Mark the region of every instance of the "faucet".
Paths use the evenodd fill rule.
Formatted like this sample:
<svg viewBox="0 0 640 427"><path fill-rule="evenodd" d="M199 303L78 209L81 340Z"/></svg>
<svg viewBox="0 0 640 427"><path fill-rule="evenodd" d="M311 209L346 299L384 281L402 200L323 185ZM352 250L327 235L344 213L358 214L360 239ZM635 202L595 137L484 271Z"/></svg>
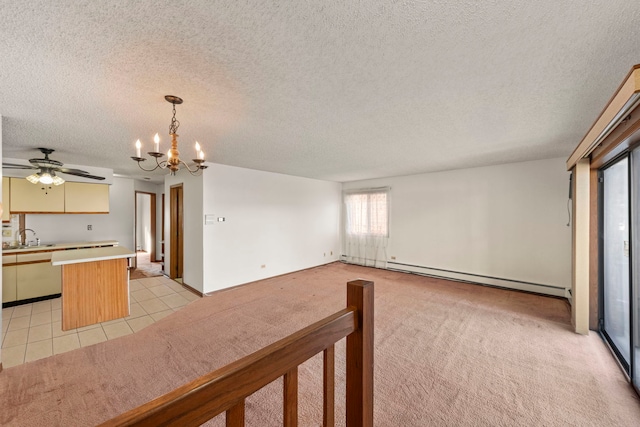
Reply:
<svg viewBox="0 0 640 427"><path fill-rule="evenodd" d="M26 228L24 229L18 230L16 233L16 241L17 239L19 245L23 245L22 238L22 233L25 233L25 240L24 244L27 244L27 246L31 246L31 241L26 241L26 231L31 231L33 234L33 236L36 240L36 246L40 246L40 240L36 235L35 231L31 229Z"/></svg>

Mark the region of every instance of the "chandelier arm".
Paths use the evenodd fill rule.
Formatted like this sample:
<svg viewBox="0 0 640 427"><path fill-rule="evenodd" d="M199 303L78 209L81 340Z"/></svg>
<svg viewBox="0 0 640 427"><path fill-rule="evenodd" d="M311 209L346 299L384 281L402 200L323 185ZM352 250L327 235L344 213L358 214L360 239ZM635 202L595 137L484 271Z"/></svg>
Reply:
<svg viewBox="0 0 640 427"><path fill-rule="evenodd" d="M145 161L147 159L142 158L134 157L131 158L138 162L137 163L140 169L141 169L147 172L151 172L161 167L159 164L154 167L151 169L147 169L141 166L141 162ZM156 162L157 164L157 160L156 158Z"/></svg>
<svg viewBox="0 0 640 427"><path fill-rule="evenodd" d="M180 163L193 175L195 175L203 169L205 169L199 165L195 165L195 169L192 170L187 163L180 159Z"/></svg>
<svg viewBox="0 0 640 427"><path fill-rule="evenodd" d="M154 156L157 165L155 169L159 168L164 169L168 168L167 167L167 160L158 161L159 157L159 156L155 157Z"/></svg>

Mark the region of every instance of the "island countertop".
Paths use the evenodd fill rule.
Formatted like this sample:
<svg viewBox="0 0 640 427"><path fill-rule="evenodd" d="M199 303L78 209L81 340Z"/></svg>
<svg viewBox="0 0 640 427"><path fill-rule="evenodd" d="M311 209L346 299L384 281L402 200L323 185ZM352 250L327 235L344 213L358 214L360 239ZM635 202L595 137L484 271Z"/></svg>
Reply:
<svg viewBox="0 0 640 427"><path fill-rule="evenodd" d="M51 264L55 266L60 265L83 263L123 258L130 258L135 256L134 252L122 246L102 247L60 251L52 252Z"/></svg>

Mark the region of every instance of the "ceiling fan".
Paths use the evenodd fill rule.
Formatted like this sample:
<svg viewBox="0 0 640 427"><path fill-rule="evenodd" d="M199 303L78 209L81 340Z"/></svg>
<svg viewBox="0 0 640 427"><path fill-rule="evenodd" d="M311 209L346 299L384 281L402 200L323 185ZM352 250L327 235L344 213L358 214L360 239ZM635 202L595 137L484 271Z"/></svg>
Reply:
<svg viewBox="0 0 640 427"><path fill-rule="evenodd" d="M100 176L92 175L85 171L77 169L64 168L62 162L48 158L55 150L46 148L37 148L44 154L44 158L39 158L29 159L31 165L27 165L11 163L2 163L2 167L6 169L27 169L40 170L25 178L34 184L59 185L65 183L64 179L56 175L56 172L71 175L98 180L104 180L105 178Z"/></svg>

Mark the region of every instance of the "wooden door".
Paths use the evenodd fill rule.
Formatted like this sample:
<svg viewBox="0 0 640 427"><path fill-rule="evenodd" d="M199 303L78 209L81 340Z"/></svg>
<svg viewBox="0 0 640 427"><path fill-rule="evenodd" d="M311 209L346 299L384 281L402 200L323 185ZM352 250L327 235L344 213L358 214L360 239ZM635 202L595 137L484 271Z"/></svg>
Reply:
<svg viewBox="0 0 640 427"><path fill-rule="evenodd" d="M183 186L180 184L170 187L170 265L169 274L172 279L182 278L183 272Z"/></svg>

